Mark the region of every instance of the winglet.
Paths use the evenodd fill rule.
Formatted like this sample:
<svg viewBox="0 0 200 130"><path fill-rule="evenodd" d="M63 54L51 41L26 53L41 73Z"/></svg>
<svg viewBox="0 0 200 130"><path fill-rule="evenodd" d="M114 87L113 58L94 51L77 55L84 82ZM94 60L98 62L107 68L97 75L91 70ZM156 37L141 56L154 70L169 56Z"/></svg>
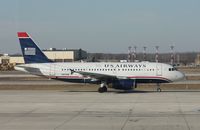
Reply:
<svg viewBox="0 0 200 130"><path fill-rule="evenodd" d="M18 32L18 38L29 38L29 35L25 32Z"/></svg>

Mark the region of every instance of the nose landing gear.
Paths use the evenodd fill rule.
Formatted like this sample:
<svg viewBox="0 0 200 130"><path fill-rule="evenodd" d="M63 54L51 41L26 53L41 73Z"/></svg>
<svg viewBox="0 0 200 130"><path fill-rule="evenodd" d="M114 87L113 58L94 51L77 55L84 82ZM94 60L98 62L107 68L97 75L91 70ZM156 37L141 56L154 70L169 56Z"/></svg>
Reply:
<svg viewBox="0 0 200 130"><path fill-rule="evenodd" d="M157 92L161 92L162 90L160 87L160 85L161 84L157 83Z"/></svg>

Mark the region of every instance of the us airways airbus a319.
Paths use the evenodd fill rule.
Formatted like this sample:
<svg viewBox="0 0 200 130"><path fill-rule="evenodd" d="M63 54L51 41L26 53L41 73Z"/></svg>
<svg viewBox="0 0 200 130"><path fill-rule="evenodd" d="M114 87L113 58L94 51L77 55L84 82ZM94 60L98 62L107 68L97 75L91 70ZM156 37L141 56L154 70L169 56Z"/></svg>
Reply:
<svg viewBox="0 0 200 130"><path fill-rule="evenodd" d="M168 83L184 79L184 74L172 66L167 64L162 63L150 62L115 62L87 62L83 63L69 62L60 62L62 63L54 62L49 59L45 55L26 32L18 32L18 36L22 52L24 58L25 64L15 66L15 69L21 71L28 72L35 75L43 76L58 80L70 82L87 83L93 83L101 85L98 90L100 93L107 92L107 88L109 84L115 89L128 90L132 90L137 87L138 83L157 83L157 91L161 91L159 84L162 83Z"/></svg>

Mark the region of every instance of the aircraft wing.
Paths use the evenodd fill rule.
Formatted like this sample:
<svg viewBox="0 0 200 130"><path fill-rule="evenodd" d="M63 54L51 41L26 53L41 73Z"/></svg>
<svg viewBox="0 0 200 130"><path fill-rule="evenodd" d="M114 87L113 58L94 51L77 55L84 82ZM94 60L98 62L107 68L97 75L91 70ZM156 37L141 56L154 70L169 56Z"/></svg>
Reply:
<svg viewBox="0 0 200 130"><path fill-rule="evenodd" d="M120 77L114 75L104 74L90 72L76 71L70 70L73 71L72 74L73 72L78 73L84 76L89 76L89 77L101 80L112 79L127 79L127 77L120 76Z"/></svg>

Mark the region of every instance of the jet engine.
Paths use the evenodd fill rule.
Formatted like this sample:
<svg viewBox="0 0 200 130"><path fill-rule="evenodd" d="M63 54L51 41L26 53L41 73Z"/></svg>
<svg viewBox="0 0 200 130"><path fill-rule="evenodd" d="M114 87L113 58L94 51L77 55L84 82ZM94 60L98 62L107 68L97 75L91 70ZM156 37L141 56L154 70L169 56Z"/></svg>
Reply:
<svg viewBox="0 0 200 130"><path fill-rule="evenodd" d="M112 87L116 89L126 90L130 90L133 89L133 85L135 89L136 85L136 84L135 80L127 79L119 79L121 80L116 80L112 82Z"/></svg>

